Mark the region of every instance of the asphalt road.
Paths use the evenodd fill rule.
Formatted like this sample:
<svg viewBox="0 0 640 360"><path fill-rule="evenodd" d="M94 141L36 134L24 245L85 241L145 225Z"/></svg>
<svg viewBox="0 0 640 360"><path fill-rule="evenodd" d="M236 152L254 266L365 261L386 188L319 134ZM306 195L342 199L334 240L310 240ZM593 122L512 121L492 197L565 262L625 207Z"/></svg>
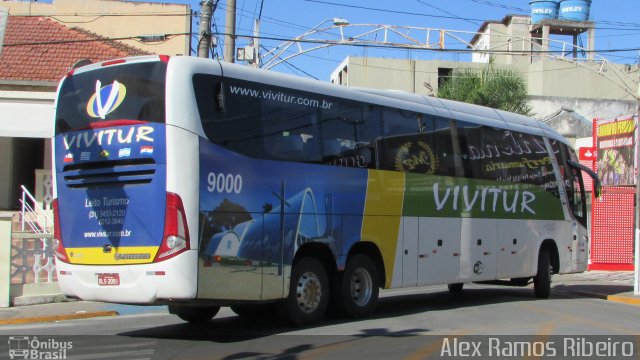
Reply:
<svg viewBox="0 0 640 360"><path fill-rule="evenodd" d="M72 347L63 354L70 359L352 359L419 359L435 357L457 357L465 354L487 356L487 351L506 351L501 347L487 348L492 340L508 344L519 341L542 346L527 349L535 353L517 354L521 358L532 355L565 355L567 334L574 345L583 342L600 341L612 348L618 345L616 358L623 358L621 343L633 347L633 358L637 358L640 332L640 307L613 302L556 290L549 300L537 300L530 288L512 288L482 285L468 285L460 296L450 296L444 287L386 291L374 315L368 319L356 321L329 319L312 327L293 328L273 318L259 319L242 319L225 307L211 322L204 325L187 324L160 308L111 317L26 325L0 326L0 337L37 337L40 342L70 343ZM10 343L0 340L0 358L8 353ZM574 346L570 351L582 351Z"/></svg>

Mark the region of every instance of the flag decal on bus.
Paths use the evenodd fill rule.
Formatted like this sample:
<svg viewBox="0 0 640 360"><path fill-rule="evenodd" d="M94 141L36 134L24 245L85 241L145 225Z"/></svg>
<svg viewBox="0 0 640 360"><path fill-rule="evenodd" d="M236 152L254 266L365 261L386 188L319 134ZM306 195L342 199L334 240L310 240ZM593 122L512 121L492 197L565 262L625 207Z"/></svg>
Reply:
<svg viewBox="0 0 640 360"><path fill-rule="evenodd" d="M131 148L123 148L119 150L119 154L118 156L119 158L126 157L130 157L131 153Z"/></svg>
<svg viewBox="0 0 640 360"><path fill-rule="evenodd" d="M102 87L100 80L97 80L95 86L95 92L88 101L86 111L90 117L105 119L105 116L117 109L122 103L126 95L126 87L122 84L116 81L109 85Z"/></svg>
<svg viewBox="0 0 640 360"><path fill-rule="evenodd" d="M140 149L140 154L143 154L152 155L154 150L153 146L142 146Z"/></svg>

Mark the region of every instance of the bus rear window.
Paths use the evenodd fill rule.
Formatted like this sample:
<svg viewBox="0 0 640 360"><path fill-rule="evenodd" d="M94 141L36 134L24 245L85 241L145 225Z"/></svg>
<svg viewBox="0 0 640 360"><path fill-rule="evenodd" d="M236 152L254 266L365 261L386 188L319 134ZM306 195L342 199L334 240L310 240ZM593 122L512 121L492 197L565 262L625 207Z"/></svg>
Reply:
<svg viewBox="0 0 640 360"><path fill-rule="evenodd" d="M113 121L117 124L127 121L139 121L161 123L165 123L165 94L166 62L146 62L102 68L98 70L78 73L65 79L61 87L57 105L55 131L57 135L69 131L89 128L96 123Z"/></svg>

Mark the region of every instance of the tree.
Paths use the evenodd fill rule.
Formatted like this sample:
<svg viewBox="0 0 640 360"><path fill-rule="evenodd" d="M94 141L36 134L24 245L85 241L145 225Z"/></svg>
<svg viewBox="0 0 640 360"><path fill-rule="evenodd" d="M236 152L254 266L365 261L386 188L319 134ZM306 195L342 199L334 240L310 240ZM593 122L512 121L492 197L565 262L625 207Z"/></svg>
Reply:
<svg viewBox="0 0 640 360"><path fill-rule="evenodd" d="M454 70L451 78L443 83L438 90L438 97L453 100L494 108L529 116L533 115L532 108L528 102L527 86L526 81L519 73L510 69L495 68L492 59L482 70L468 68L462 68Z"/></svg>

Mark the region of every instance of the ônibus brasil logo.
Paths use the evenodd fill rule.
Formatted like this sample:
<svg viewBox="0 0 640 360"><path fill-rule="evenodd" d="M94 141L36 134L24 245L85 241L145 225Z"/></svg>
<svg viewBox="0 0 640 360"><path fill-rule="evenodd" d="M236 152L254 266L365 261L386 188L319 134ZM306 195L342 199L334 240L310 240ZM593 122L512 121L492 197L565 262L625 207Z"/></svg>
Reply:
<svg viewBox="0 0 640 360"><path fill-rule="evenodd" d="M102 87L100 80L96 80L95 92L89 100L86 109L90 117L105 119L105 116L117 109L123 101L126 95L126 87L122 84L116 81L109 85Z"/></svg>
<svg viewBox="0 0 640 360"><path fill-rule="evenodd" d="M10 336L8 341L9 349L9 358L13 360L22 359L26 360L39 359L66 359L68 355L68 351L74 348L71 341L61 341L53 338L41 339L37 337L23 336Z"/></svg>

